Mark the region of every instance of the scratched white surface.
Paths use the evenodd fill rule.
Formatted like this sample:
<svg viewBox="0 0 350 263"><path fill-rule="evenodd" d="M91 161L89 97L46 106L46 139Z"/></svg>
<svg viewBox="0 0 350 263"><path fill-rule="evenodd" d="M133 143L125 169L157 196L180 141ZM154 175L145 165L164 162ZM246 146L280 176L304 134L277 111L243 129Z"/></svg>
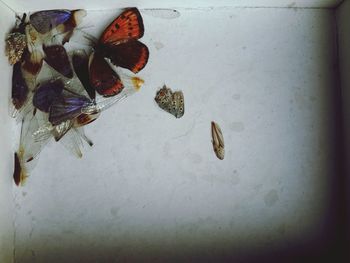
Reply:
<svg viewBox="0 0 350 263"><path fill-rule="evenodd" d="M232 7L273 7L296 8L333 8L339 5L343 0L218 0L214 1L210 0L193 0L189 1L183 0L154 0L150 1L130 0L121 0L117 1L111 0L101 0L97 1L91 0L87 0L83 2L84 4L84 8L92 10L106 10L114 8L121 8L133 6L137 6L141 8L191 8L195 7L208 8L217 7L221 8ZM81 1L73 1L65 0L50 2L43 0L28 1L22 0L1 0L13 9L17 11L25 12L48 9L61 9L63 5L67 9L77 9L82 7Z"/></svg>
<svg viewBox="0 0 350 263"><path fill-rule="evenodd" d="M334 169L334 154L332 145L334 69L334 14L332 10L308 9L214 9L209 10L179 9L181 16L175 19L163 19L144 14L145 34L142 40L150 49L149 63L140 75L146 80L146 84L140 92L107 111L94 123L86 127L86 133L94 140L94 147L85 151L83 159L78 160L66 152L62 145L52 143L43 151L37 166L25 187L13 189L15 204L15 262L104 262L147 261L151 262L221 260L243 257L253 250L260 251L287 246L298 243L307 244L324 225L329 190L327 185ZM185 97L185 116L178 120L158 108L153 99L156 91L165 83L175 90L182 89ZM225 140L226 154L224 161L218 160L212 150L210 131L210 120L220 123ZM120 11L89 11L85 25L94 25L89 30L97 35Z"/></svg>
<svg viewBox="0 0 350 263"><path fill-rule="evenodd" d="M0 100L0 121L1 125L0 148L1 146L0 155L0 205L1 209L0 214L0 262L11 262L13 253L13 232L14 234L13 221L12 180L11 175L13 168L12 162L13 158L12 149L11 126L13 122L8 113L8 103L10 96L10 92L12 71L4 54L5 47L5 43L3 40L6 32L13 24L12 20L13 18L13 13L6 8L1 2L0 4L0 22L2 26L0 28L0 37L1 35L0 48L1 52L0 59L1 85L2 84Z"/></svg>

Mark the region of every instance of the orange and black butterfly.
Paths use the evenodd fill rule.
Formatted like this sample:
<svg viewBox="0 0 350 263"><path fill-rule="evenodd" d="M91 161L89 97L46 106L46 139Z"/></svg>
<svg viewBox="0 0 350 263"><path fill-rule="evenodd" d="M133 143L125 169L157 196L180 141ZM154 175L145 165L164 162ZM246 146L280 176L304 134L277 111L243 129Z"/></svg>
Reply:
<svg viewBox="0 0 350 263"><path fill-rule="evenodd" d="M122 12L103 32L95 48L95 52L92 53L89 60L89 70L90 82L93 88L101 95L106 97L113 96L119 93L123 90L124 86L118 74L110 67L105 58L108 58L114 65L128 69L134 73L137 73L144 68L147 63L149 55L149 51L146 45L139 41L138 40L144 35L144 27L141 15L137 8L129 8Z"/></svg>

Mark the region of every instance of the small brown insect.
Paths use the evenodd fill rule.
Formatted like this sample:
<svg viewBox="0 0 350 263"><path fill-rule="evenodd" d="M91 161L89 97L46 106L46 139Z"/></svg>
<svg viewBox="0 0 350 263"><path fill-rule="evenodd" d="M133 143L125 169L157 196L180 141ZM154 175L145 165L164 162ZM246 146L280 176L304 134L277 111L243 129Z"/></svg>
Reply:
<svg viewBox="0 0 350 263"><path fill-rule="evenodd" d="M211 124L212 142L214 151L218 159L223 160L224 158L225 153L224 146L224 140L221 129L220 128L218 124L213 121L212 120Z"/></svg>

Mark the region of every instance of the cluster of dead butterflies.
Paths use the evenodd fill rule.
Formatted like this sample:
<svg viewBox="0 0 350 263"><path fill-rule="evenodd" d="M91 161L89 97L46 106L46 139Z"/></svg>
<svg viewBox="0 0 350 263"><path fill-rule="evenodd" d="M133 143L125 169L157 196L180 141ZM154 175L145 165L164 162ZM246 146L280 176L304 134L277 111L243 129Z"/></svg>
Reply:
<svg viewBox="0 0 350 263"><path fill-rule="evenodd" d="M142 16L137 8L128 8L121 13L103 32L98 40L78 28L86 14L86 10L46 10L33 13L28 18L25 13L22 18L17 17L17 24L6 38L6 54L13 68L11 106L11 115L22 123L19 147L14 156L15 167L13 177L17 185L24 183L35 163L41 150L50 139L61 142L68 150L78 157L82 157L82 149L84 142L92 146L92 141L84 134L84 126L97 119L101 112L140 89L144 81L135 75L144 68L148 61L149 51L146 45L138 40L144 35L144 28ZM181 118L184 114L184 96L182 91L173 91L164 85L156 94L155 100L159 107L177 118ZM221 128L213 121L211 127L213 148L218 158L224 159L224 143ZM88 41L86 49L78 49L68 52L64 45L78 35Z"/></svg>
<svg viewBox="0 0 350 263"><path fill-rule="evenodd" d="M83 127L97 118L101 112L122 99L136 92L143 85L143 80L135 75L144 68L148 61L149 51L146 45L138 40L144 35L144 27L142 17L137 8L128 8L121 13L103 32L98 40L86 34L84 36L90 44L86 49L79 49L68 52L63 46L75 36L79 26L86 15L86 10L51 10L41 11L31 14L28 18L25 13L22 18L17 18L17 23L13 30L6 36L6 54L13 68L12 83L12 115L22 124L19 147L15 155L14 181L18 185L24 182L44 145L52 138L63 143L66 147L78 157L82 156L81 148L84 142L92 146L92 141L85 136Z"/></svg>

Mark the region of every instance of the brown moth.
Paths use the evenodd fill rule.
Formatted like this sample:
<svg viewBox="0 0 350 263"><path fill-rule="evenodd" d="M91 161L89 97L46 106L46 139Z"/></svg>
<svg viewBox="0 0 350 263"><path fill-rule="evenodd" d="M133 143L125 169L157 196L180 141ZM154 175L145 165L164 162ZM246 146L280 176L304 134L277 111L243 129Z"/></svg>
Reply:
<svg viewBox="0 0 350 263"><path fill-rule="evenodd" d="M214 151L218 159L223 160L224 158L225 153L224 146L224 140L221 129L220 128L218 124L213 121L212 120L211 124L212 142Z"/></svg>

